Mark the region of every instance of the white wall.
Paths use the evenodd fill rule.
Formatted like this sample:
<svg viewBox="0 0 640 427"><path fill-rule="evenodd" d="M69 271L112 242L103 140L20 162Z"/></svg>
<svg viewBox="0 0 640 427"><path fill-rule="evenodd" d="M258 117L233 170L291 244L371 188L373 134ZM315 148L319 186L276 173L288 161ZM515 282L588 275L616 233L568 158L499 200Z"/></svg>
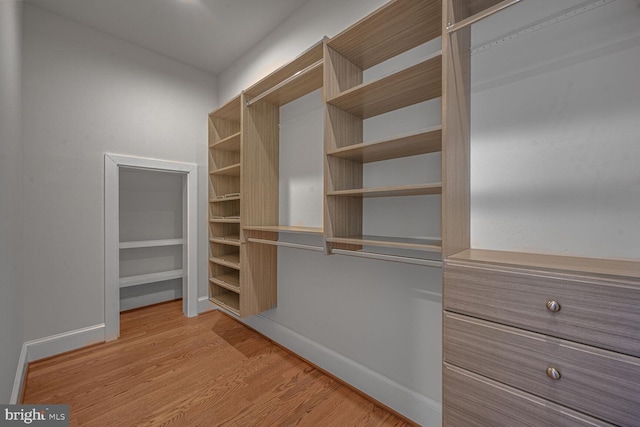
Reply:
<svg viewBox="0 0 640 427"><path fill-rule="evenodd" d="M278 253L278 307L246 321L252 326L398 411L424 425L437 426L440 419L441 384L441 270L433 268L333 255L281 248ZM283 225L322 226L323 116L321 95L318 91L282 107L280 117L280 220ZM333 0L324 2L310 1L241 59L219 76L220 101L228 99L327 36L333 36L384 4L384 0L364 0L344 2ZM439 235L440 205L432 196L366 202L369 214L364 218L365 233L393 235ZM365 121L365 140L370 141L418 130L440 122L440 103L436 100ZM440 180L439 157L420 156L406 161L391 161L368 165L365 172L366 186L391 185L399 179L420 183ZM415 61L440 46L439 41L409 54L404 60ZM291 242L321 245L321 238L290 236L280 237ZM398 67L398 63L381 65L364 77L369 79ZM395 214L392 221L388 221L390 211ZM412 209L419 214L407 215Z"/></svg>
<svg viewBox="0 0 640 427"><path fill-rule="evenodd" d="M9 402L23 339L22 322L21 272L22 268L22 198L22 182L21 177L22 161L21 114L21 23L22 1L0 1L0 196L0 404Z"/></svg>
<svg viewBox="0 0 640 427"><path fill-rule="evenodd" d="M480 46L525 23L554 16L561 22L507 40L472 56L472 175L472 246L479 248L602 257L640 258L640 126L640 86L638 76L640 64L640 3L636 0L617 0L563 20L564 10L585 4L578 0L541 0L536 2L524 2L478 24L474 30L474 46Z"/></svg>
<svg viewBox="0 0 640 427"><path fill-rule="evenodd" d="M207 114L217 103L215 77L27 4L25 8L23 93L24 145L24 236L25 282L24 339L29 340L98 324L104 322L104 183L103 157L105 152L134 156L197 163L199 167L199 235L200 295L206 295L206 209L207 189L206 166Z"/></svg>

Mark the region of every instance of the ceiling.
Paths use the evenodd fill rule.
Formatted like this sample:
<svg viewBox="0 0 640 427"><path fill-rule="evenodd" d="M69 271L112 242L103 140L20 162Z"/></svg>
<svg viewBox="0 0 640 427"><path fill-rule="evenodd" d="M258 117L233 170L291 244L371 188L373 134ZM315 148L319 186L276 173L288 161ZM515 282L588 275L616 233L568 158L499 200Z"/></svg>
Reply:
<svg viewBox="0 0 640 427"><path fill-rule="evenodd" d="M208 72L218 74L229 66L293 13L299 7L309 0L25 0L30 3L116 37Z"/></svg>

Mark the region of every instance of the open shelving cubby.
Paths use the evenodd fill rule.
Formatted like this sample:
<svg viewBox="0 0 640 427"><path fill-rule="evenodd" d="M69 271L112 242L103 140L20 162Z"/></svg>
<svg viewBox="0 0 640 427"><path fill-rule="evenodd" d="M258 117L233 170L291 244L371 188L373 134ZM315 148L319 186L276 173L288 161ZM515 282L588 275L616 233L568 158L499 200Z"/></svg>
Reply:
<svg viewBox="0 0 640 427"><path fill-rule="evenodd" d="M390 2L325 43L325 73L324 78L325 124L325 238L332 249L359 250L366 246L440 253L441 239L400 236L368 235L363 233L365 209L363 199L441 195L442 182L428 182L368 187L364 186L365 164L381 162L441 152L442 148L442 129L440 125L375 141L365 141L363 129L365 120L441 97L442 93L442 53L438 51L401 70L364 82L364 71L428 43L442 35L441 2L432 0L412 0ZM410 215L421 215L418 211Z"/></svg>

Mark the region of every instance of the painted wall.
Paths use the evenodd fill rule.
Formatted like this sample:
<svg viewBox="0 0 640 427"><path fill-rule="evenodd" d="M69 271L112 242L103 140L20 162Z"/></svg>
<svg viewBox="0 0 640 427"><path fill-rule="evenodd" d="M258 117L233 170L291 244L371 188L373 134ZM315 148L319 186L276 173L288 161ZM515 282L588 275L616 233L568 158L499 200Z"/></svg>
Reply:
<svg viewBox="0 0 640 427"><path fill-rule="evenodd" d="M22 319L21 273L22 269L22 180L21 176L22 164L21 109L21 27L22 1L0 1L0 75L0 403L9 403L23 340Z"/></svg>
<svg viewBox="0 0 640 427"><path fill-rule="evenodd" d="M472 58L472 201L472 246L480 248L536 252L595 257L640 258L640 129L637 119L640 115L640 88L637 71L640 67L640 3L636 0L620 0L600 2L542 0L520 4L475 25L473 46L477 49ZM543 29L520 34L521 25L537 21ZM585 4L603 5L592 9L584 8ZM498 41L512 33L508 40Z"/></svg>
<svg viewBox="0 0 640 427"><path fill-rule="evenodd" d="M198 223L202 240L199 244L201 295L206 295L206 201L207 187L206 166L207 114L217 102L215 77L27 4L24 9L24 155L24 236L25 282L24 339L29 340L104 323L104 180L103 157L106 152L134 156L197 163L199 167L200 202Z"/></svg>
<svg viewBox="0 0 640 427"><path fill-rule="evenodd" d="M278 254L278 307L253 318L245 319L247 323L387 405L421 424L434 426L440 424L441 380L441 270L433 268L335 255L328 256L304 250L280 248ZM323 111L321 93L317 91L282 107L280 113L280 222L285 225L322 226L323 151ZM344 2L331 0L320 2L310 1L235 64L220 75L220 100L224 101L299 54L326 36L334 36L386 2L366 0ZM440 226L440 205L437 197L423 196L365 201L364 231L370 234L412 236L438 236ZM439 154L365 165L365 182L367 186L436 182L440 180ZM440 101L435 100L364 121L365 140L372 141L418 130L440 122ZM367 80L414 63L440 47L439 40L392 61L380 65L364 73ZM296 243L322 245L321 238L281 235L281 239Z"/></svg>

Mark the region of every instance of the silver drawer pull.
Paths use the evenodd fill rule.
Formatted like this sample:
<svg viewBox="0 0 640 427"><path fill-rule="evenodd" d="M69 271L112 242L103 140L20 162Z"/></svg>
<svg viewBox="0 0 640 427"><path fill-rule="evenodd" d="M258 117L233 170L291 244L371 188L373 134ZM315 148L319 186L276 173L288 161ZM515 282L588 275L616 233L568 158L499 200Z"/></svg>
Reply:
<svg viewBox="0 0 640 427"><path fill-rule="evenodd" d="M546 304L547 310L554 313L559 312L561 308L560 304L557 301L553 300L549 300Z"/></svg>
<svg viewBox="0 0 640 427"><path fill-rule="evenodd" d="M560 372L555 368L553 367L549 367L548 369L547 367L546 373L549 378L555 381L560 380L561 376Z"/></svg>

